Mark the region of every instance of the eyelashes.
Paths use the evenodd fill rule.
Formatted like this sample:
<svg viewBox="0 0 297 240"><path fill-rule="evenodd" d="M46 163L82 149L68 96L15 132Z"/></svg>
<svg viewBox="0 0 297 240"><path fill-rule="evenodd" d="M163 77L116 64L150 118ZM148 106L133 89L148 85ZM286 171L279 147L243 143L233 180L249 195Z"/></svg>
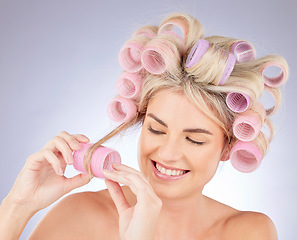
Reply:
<svg viewBox="0 0 297 240"><path fill-rule="evenodd" d="M187 140L192 143L196 145L202 145L205 143L203 142L198 142L193 140L188 137L186 137Z"/></svg>
<svg viewBox="0 0 297 240"><path fill-rule="evenodd" d="M165 134L163 132L152 129L154 128L148 127L148 130L153 133L158 135Z"/></svg>
<svg viewBox="0 0 297 240"><path fill-rule="evenodd" d="M148 127L148 130L154 134L159 135L165 134L164 132L158 131L153 129L152 127ZM186 140L195 145L202 145L205 143L203 142L199 142L195 141L188 137L186 137Z"/></svg>

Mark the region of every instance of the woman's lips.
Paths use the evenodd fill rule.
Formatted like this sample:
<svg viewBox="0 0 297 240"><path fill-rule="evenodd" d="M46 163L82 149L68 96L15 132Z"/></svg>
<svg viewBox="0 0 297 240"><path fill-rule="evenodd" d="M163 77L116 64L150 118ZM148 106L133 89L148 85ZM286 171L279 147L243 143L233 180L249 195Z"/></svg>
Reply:
<svg viewBox="0 0 297 240"><path fill-rule="evenodd" d="M151 161L152 165L154 174L159 178L160 178L164 180L177 180L182 178L186 176L190 171L188 170L179 169L170 167L164 167L164 165L158 163L152 160Z"/></svg>

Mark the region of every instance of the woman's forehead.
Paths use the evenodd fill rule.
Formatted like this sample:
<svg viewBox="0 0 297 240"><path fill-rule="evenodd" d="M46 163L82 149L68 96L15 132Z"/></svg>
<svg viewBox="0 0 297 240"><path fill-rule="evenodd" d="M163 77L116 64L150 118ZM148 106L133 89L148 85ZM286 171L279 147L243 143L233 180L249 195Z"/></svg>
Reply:
<svg viewBox="0 0 297 240"><path fill-rule="evenodd" d="M151 113L163 121L168 125L177 126L184 128L193 128L202 127L216 130L221 128L211 118L195 105L187 98L185 94L167 91L162 91L157 93L153 99L149 102L147 110L147 114Z"/></svg>

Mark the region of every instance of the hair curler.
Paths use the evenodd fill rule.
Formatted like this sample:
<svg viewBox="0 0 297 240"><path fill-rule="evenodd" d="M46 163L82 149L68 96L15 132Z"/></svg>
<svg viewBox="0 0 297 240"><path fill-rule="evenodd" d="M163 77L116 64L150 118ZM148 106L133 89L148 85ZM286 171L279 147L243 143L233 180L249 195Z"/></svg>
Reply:
<svg viewBox="0 0 297 240"><path fill-rule="evenodd" d="M186 68L190 68L197 64L203 56L207 51L209 48L210 44L207 40L203 39L199 39L194 45L191 50L187 58L186 63Z"/></svg>
<svg viewBox="0 0 297 240"><path fill-rule="evenodd" d="M251 103L250 104L251 100L250 98L247 94L236 92L231 92L227 94L226 99L226 103L229 108L234 112L240 113L245 111L250 107Z"/></svg>
<svg viewBox="0 0 297 240"><path fill-rule="evenodd" d="M238 63L242 63L249 62L255 59L256 57L256 52L252 45L249 43L245 41L238 41L232 45L231 50L230 52L234 54Z"/></svg>
<svg viewBox="0 0 297 240"><path fill-rule="evenodd" d="M225 68L225 69L223 73L220 81L218 85L221 85L225 83L230 76L234 68L234 67L236 60L236 59L233 53L229 53L227 62Z"/></svg>
<svg viewBox="0 0 297 240"><path fill-rule="evenodd" d="M275 63L271 63L264 66L261 71L261 74L265 84L266 85L270 87L278 87L285 83L287 81L288 75L288 74L283 66L279 64ZM271 69L275 68L279 68L281 70L279 74L277 76L273 77L268 77L265 73L269 68Z"/></svg>
<svg viewBox="0 0 297 240"><path fill-rule="evenodd" d="M161 26L160 27L158 31L158 35L165 34L170 34L176 37L180 41L182 48L182 54L184 54L186 50L185 45L185 41L184 37L186 34L185 26L179 22L176 22L173 20L167 22ZM182 34L182 36L178 33L174 27L177 27L178 29Z"/></svg>
<svg viewBox="0 0 297 240"><path fill-rule="evenodd" d="M242 141L251 141L255 139L259 133L262 127L263 123L263 122L260 115L252 110L249 110L245 112L240 114L236 117L234 122L233 125L233 132L236 138L237 138Z"/></svg>
<svg viewBox="0 0 297 240"><path fill-rule="evenodd" d="M128 72L132 72L132 73L140 71L142 69L141 56L143 49L143 45L136 43L128 43L124 45L120 51L119 56L119 62L122 68L124 69Z"/></svg>
<svg viewBox="0 0 297 240"><path fill-rule="evenodd" d="M180 39L184 42L184 39L186 35L186 30L184 24L183 24L179 21L177 21L172 19L165 23L161 26L160 27L158 31L158 34L161 34L168 31L173 32L177 35L178 35ZM182 37L174 31L174 26L178 28L181 32L183 36L184 37Z"/></svg>
<svg viewBox="0 0 297 240"><path fill-rule="evenodd" d="M107 148L102 146L95 150L95 151L92 156L90 164L92 174L96 177L104 179L103 170L104 169L111 171L113 170L112 164L114 163L119 164L121 163L121 158L118 152L109 148ZM73 165L75 169L79 171L84 173L88 173L88 172L85 168L83 160L87 150L93 145L89 143L81 143L82 147L80 150L77 150L73 152L73 158L74 160Z"/></svg>
<svg viewBox="0 0 297 240"><path fill-rule="evenodd" d="M113 99L108 106L107 112L110 119L116 122L127 122L129 121L136 115L137 111L137 107L134 101L133 100L124 98L119 96Z"/></svg>
<svg viewBox="0 0 297 240"><path fill-rule="evenodd" d="M162 55L162 51L161 50L154 47L147 47L143 52L142 54L141 61L144 68L149 72L153 74L161 74L165 72L167 68L166 64L165 59Z"/></svg>
<svg viewBox="0 0 297 240"><path fill-rule="evenodd" d="M149 38L149 39L153 39L156 35L156 34L153 28L149 26L145 26L141 28L136 31L133 36L142 35L143 35Z"/></svg>
<svg viewBox="0 0 297 240"><path fill-rule="evenodd" d="M141 75L136 73L132 73L124 72L118 79L116 84L116 88L120 96L124 97L125 98L130 98L134 100L136 100L138 99L141 92L142 83L142 79Z"/></svg>
<svg viewBox="0 0 297 240"><path fill-rule="evenodd" d="M248 173L253 171L257 169L261 162L263 157L261 151L257 145L253 142L245 142L239 141L237 142L236 142L231 150L230 155L230 159L232 166L236 169L241 172Z"/></svg>

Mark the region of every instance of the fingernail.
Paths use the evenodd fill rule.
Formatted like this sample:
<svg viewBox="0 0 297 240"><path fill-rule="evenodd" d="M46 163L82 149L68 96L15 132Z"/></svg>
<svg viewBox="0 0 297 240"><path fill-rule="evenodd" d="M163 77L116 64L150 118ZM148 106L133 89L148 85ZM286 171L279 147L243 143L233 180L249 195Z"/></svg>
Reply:
<svg viewBox="0 0 297 240"><path fill-rule="evenodd" d="M83 137L86 141L90 141L91 140L87 137L83 135Z"/></svg>
<svg viewBox="0 0 297 240"><path fill-rule="evenodd" d="M110 174L112 172L110 170L104 169L103 168L103 173L106 174Z"/></svg>
<svg viewBox="0 0 297 240"><path fill-rule="evenodd" d="M113 163L112 166L115 170L116 169L121 166L121 164L115 163Z"/></svg>
<svg viewBox="0 0 297 240"><path fill-rule="evenodd" d="M62 167L61 169L60 167L58 171L59 175L63 176L64 174Z"/></svg>

